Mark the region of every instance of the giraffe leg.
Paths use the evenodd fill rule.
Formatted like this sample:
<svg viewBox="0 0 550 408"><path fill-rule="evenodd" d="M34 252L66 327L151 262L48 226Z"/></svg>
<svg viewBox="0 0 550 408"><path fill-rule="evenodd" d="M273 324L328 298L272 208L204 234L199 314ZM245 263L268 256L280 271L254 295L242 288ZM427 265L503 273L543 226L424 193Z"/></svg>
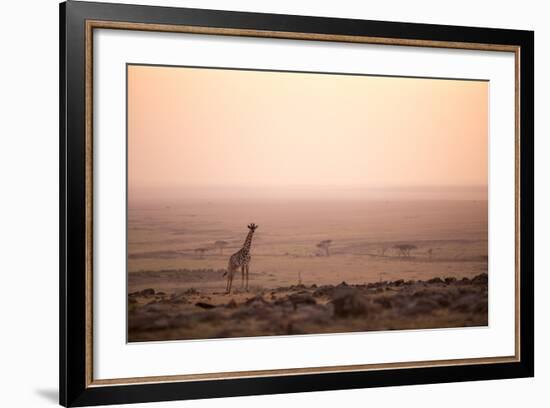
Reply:
<svg viewBox="0 0 550 408"><path fill-rule="evenodd" d="M228 274L228 280L227 282L226 293L230 294L231 290L233 275L233 269L229 269Z"/></svg>
<svg viewBox="0 0 550 408"><path fill-rule="evenodd" d="M229 280L228 289L228 293L231 293L232 282L233 278L233 272L230 276Z"/></svg>
<svg viewBox="0 0 550 408"><path fill-rule="evenodd" d="M226 287L226 293L230 292L229 291L229 271L228 273Z"/></svg>
<svg viewBox="0 0 550 408"><path fill-rule="evenodd" d="M245 283L245 265L242 265L241 270L242 279L241 282L241 288L243 288Z"/></svg>
<svg viewBox="0 0 550 408"><path fill-rule="evenodd" d="M247 263L246 268L246 291L248 291L249 274L249 266Z"/></svg>

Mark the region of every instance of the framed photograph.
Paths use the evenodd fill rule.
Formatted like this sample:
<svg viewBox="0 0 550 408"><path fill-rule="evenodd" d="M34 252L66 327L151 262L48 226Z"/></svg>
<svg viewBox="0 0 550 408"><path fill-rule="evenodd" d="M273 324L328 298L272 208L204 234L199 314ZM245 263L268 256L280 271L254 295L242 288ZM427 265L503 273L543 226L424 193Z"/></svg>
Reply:
<svg viewBox="0 0 550 408"><path fill-rule="evenodd" d="M522 377L534 375L534 225L533 108L534 92L534 33L526 31L68 1L60 5L60 219L60 401L65 407Z"/></svg>

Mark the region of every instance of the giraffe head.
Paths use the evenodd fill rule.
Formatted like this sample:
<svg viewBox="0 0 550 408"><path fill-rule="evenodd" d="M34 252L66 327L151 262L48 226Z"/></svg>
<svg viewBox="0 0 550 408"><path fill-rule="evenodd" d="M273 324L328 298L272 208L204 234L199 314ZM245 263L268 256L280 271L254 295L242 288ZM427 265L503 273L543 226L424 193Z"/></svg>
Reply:
<svg viewBox="0 0 550 408"><path fill-rule="evenodd" d="M253 223L252 223L248 225L248 228L252 231L250 232L254 232L256 228L257 229L258 227L259 226Z"/></svg>

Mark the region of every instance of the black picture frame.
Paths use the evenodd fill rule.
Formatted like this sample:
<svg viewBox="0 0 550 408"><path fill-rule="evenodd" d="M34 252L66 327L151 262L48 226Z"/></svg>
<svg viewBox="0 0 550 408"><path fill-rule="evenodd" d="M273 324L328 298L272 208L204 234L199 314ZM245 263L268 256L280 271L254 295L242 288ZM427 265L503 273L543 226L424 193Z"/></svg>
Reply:
<svg viewBox="0 0 550 408"><path fill-rule="evenodd" d="M175 8L68 1L60 5L60 175L60 403L65 406L78 406L145 402L329 390L526 377L534 376L534 33L530 31L374 21ZM154 383L92 386L87 382L86 359L87 335L86 316L89 299L86 284L86 110L86 23L90 20L175 25L331 35L362 36L399 39L519 46L519 131L521 135L521 147L518 151L520 164L519 195L521 206L519 213L519 243L522 253L517 261L519 268L519 360L505 363L446 365L361 371L354 371Z"/></svg>

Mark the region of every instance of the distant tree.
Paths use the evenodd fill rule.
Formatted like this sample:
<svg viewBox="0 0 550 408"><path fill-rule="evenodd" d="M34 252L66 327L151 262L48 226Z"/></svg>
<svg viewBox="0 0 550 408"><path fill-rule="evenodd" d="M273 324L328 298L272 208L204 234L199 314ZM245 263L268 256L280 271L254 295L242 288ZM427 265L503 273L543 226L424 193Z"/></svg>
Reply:
<svg viewBox="0 0 550 408"><path fill-rule="evenodd" d="M383 245L380 250L381 256L383 256L384 257L388 248L390 247L386 245Z"/></svg>
<svg viewBox="0 0 550 408"><path fill-rule="evenodd" d="M393 248L399 251L399 255L401 256L409 257L412 250L417 249L418 248L414 245L410 244L397 244L399 245L395 245Z"/></svg>
<svg viewBox="0 0 550 408"><path fill-rule="evenodd" d="M214 242L214 246L219 249L220 253L220 255L223 255L223 250L228 244L228 242L221 240Z"/></svg>
<svg viewBox="0 0 550 408"><path fill-rule="evenodd" d="M320 249L324 252L326 256L330 256L329 248L332 242L332 240L323 240L316 245L316 247Z"/></svg>
<svg viewBox="0 0 550 408"><path fill-rule="evenodd" d="M208 249L206 248L196 248L194 251L196 252L194 253L198 253L200 258L204 258L203 257L206 251L208 251Z"/></svg>
<svg viewBox="0 0 550 408"><path fill-rule="evenodd" d="M318 243L317 245L316 243L316 247L320 249L322 251L324 251L324 249L321 244L322 243ZM322 252L318 251L317 253L316 251L316 256L322 256L323 254Z"/></svg>
<svg viewBox="0 0 550 408"><path fill-rule="evenodd" d="M432 259L433 251L432 247L431 249L430 247L427 251L428 256L430 260Z"/></svg>

